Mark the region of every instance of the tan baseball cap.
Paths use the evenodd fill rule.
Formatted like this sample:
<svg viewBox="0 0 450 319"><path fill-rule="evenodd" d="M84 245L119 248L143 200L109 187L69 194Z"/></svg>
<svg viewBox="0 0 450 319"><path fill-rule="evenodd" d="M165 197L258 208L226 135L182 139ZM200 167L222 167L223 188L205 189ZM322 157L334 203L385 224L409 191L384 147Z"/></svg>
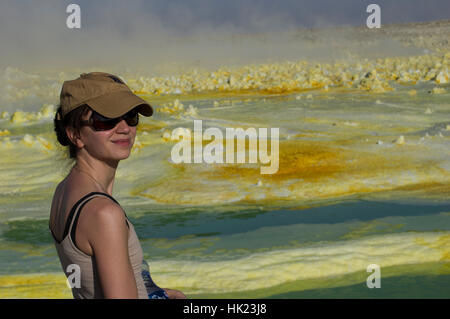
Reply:
<svg viewBox="0 0 450 319"><path fill-rule="evenodd" d="M60 103L63 117L71 111L84 104L86 104L98 113L109 118L116 118L126 113L133 108L138 107L138 112L145 116L150 116L154 113L152 107L144 100L133 93L121 78L117 76L108 73L100 72L82 73L80 77L74 80L64 81L60 95Z"/></svg>

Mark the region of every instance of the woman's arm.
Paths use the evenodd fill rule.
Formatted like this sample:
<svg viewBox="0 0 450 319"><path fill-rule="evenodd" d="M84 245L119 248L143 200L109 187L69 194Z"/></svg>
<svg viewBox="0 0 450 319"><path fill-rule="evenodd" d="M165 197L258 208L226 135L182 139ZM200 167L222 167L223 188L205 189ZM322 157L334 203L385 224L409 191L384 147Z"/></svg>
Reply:
<svg viewBox="0 0 450 319"><path fill-rule="evenodd" d="M105 298L116 298L131 299L138 298L138 291L132 267L129 259L128 246L128 227L127 229L124 213L120 207L105 199L98 199L96 203L101 205L95 205L90 212L86 212L85 217L89 216L89 224L87 232L87 236L89 243L92 248L95 264L97 268L103 292Z"/></svg>

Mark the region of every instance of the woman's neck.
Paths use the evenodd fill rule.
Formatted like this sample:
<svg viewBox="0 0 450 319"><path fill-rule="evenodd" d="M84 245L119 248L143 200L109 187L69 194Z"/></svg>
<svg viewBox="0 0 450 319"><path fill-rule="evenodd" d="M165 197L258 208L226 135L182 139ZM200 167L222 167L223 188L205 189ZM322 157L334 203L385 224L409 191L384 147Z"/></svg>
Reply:
<svg viewBox="0 0 450 319"><path fill-rule="evenodd" d="M91 161L81 158L77 158L77 161L73 168L74 168L76 172L86 176L99 188L110 195L112 195L112 191L115 177L115 173L117 168L117 163L110 165L107 163L100 161L91 160Z"/></svg>

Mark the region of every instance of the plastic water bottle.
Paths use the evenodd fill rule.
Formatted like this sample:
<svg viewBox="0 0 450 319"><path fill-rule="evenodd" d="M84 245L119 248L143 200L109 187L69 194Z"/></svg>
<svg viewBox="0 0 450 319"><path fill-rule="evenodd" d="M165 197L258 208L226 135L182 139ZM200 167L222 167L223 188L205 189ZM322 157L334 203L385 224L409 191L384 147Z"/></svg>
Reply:
<svg viewBox="0 0 450 319"><path fill-rule="evenodd" d="M150 275L149 265L148 264L145 260L143 260L142 265L142 275L147 292L149 299L169 299L169 298L165 291L156 285L153 281Z"/></svg>

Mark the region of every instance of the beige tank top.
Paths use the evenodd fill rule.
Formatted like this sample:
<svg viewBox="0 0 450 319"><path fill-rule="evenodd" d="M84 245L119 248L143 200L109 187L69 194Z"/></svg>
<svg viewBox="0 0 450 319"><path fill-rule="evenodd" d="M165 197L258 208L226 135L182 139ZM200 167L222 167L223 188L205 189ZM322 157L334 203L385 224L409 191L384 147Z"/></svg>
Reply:
<svg viewBox="0 0 450 319"><path fill-rule="evenodd" d="M115 199L108 194L99 192L91 192L79 200L72 208L69 214L63 236L62 241L57 240L52 230L50 229L63 270L67 277L71 276L72 294L75 299L91 299L104 298L95 264L95 258L84 253L75 245L75 231L80 211L88 201L98 196L107 196L115 202L120 205ZM145 276L143 272L143 251L133 226L125 214L127 225L129 228L128 242L129 256L137 286L139 299L148 299L146 283L148 287L148 280L144 283ZM69 265L78 265L80 272L79 288L76 284L78 282L70 275L74 273L74 267ZM150 279L153 288L160 289Z"/></svg>

